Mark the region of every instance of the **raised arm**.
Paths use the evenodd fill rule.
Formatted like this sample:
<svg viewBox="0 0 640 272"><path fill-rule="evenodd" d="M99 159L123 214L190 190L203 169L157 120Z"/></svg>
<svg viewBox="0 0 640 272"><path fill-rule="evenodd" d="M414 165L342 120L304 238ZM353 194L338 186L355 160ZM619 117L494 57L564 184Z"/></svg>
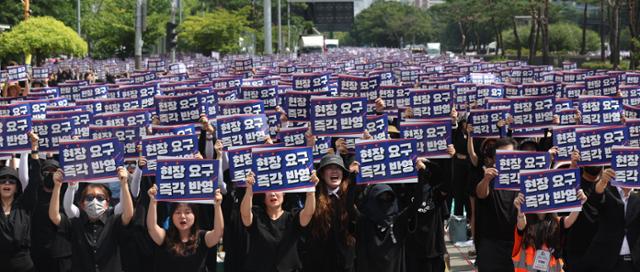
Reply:
<svg viewBox="0 0 640 272"><path fill-rule="evenodd" d="M122 167L119 167L117 171L118 171L118 176L120 184L121 192L121 203L123 211L121 216L123 225L128 225L133 217L134 211L133 203L129 188L128 181L128 171Z"/></svg>
<svg viewBox="0 0 640 272"><path fill-rule="evenodd" d="M494 168L487 168L481 181L477 184L476 189L476 194L479 199L484 199L488 197L490 193L491 186L490 185L491 181L498 175L498 171Z"/></svg>
<svg viewBox="0 0 640 272"><path fill-rule="evenodd" d="M569 214L569 215L564 217L564 228L567 229L571 227L574 224L578 217L581 212L582 211L574 211ZM587 197L582 189L578 190L577 195L577 196L580 201L583 206L586 201L587 201Z"/></svg>
<svg viewBox="0 0 640 272"><path fill-rule="evenodd" d="M58 226L61 221L61 216L59 212L59 204L60 192L62 184L63 177L63 173L60 168L53 176L54 185L52 191L52 195L50 201L49 212L48 212L50 220L54 225Z"/></svg>
<svg viewBox="0 0 640 272"><path fill-rule="evenodd" d="M309 224L312 218L315 211L316 202L315 195L315 188L319 181L315 169L312 173L310 181L314 184L313 191L307 192L305 202L304 208L300 211L299 220L300 226L305 227Z"/></svg>
<svg viewBox="0 0 640 272"><path fill-rule="evenodd" d="M157 225L157 201L155 197L157 192L157 188L155 184L148 190L148 193L150 200L148 209L146 222L148 233L151 238L155 244L159 246L163 244L166 234L164 229Z"/></svg>
<svg viewBox="0 0 640 272"><path fill-rule="evenodd" d="M77 206L74 205L74 198L79 186L77 182L70 182L67 187L66 191L63 198L63 208L65 213L68 218L76 218L80 216L80 211Z"/></svg>
<svg viewBox="0 0 640 272"><path fill-rule="evenodd" d="M521 211L521 205L524 201L524 195L520 192L516 198L515 197L514 204L515 208L516 206L517 212L517 229L520 231L524 230L527 224L526 216Z"/></svg>
<svg viewBox="0 0 640 272"><path fill-rule="evenodd" d="M221 204L223 198L219 188L215 191L214 222L214 229L206 232L205 237L205 242L207 247L210 248L216 245L221 239L223 235L224 231L224 221Z"/></svg>
<svg viewBox="0 0 640 272"><path fill-rule="evenodd" d="M475 152L475 147L474 147L472 134L473 128L471 124L466 124L465 132L467 135L467 150L469 157L470 160L473 166L476 167L478 166L478 157L476 153Z"/></svg>
<svg viewBox="0 0 640 272"><path fill-rule="evenodd" d="M255 176L251 171L246 178L246 185L247 185L245 193L240 206L241 219L244 226L248 227L252 225L253 217L252 209L253 203L252 204L253 196L253 192L252 188L255 183Z"/></svg>

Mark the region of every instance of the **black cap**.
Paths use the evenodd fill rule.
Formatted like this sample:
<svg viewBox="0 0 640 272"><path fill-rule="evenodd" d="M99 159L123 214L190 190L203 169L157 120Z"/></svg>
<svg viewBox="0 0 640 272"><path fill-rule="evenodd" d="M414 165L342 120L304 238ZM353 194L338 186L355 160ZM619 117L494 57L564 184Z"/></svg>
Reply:
<svg viewBox="0 0 640 272"><path fill-rule="evenodd" d="M0 167L0 177L7 177L15 179L18 183L20 181L19 178L19 176L18 171L10 167L4 166L6 167Z"/></svg>
<svg viewBox="0 0 640 272"><path fill-rule="evenodd" d="M343 169L343 171L347 171L347 170L344 165L344 162L341 156L333 154L326 154L321 160L317 171L321 171L325 166L332 165L337 165Z"/></svg>
<svg viewBox="0 0 640 272"><path fill-rule="evenodd" d="M42 163L41 168L42 170L46 170L48 168L53 168L56 170L60 168L60 165L58 161L56 160L51 159L47 159Z"/></svg>

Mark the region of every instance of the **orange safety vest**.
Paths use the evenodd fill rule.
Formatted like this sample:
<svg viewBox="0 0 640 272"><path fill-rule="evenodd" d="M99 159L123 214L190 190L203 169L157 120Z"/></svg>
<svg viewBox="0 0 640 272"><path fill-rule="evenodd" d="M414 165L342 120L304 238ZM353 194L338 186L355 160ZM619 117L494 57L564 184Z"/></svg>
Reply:
<svg viewBox="0 0 640 272"><path fill-rule="evenodd" d="M515 229L515 241L513 250L512 255L512 259L514 266L514 272L522 272L539 271L533 269L534 262L536 251L534 247L530 246L525 249L522 244L523 240L523 236L518 233L517 226ZM557 259L551 254L551 259L549 263L548 272L563 272L562 268L564 264L562 259ZM544 249L548 249L544 245Z"/></svg>

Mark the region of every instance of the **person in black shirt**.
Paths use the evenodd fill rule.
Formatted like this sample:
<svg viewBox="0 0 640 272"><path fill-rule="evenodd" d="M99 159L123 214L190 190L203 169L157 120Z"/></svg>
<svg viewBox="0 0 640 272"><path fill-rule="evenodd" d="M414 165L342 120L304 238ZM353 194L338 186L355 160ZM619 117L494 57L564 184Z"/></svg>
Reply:
<svg viewBox="0 0 640 272"><path fill-rule="evenodd" d="M517 211L513 203L518 193L517 191L494 190L491 185L492 181L498 174L497 170L492 167L484 169L484 176L476 186L477 205L476 206L476 226L475 233L477 257L477 264L480 271L513 271L514 269L511 257L514 241L514 237L513 232L515 228L516 224ZM496 141L495 148L501 150L513 150L517 144L512 138L503 138ZM487 152L489 157L495 158L495 150Z"/></svg>
<svg viewBox="0 0 640 272"><path fill-rule="evenodd" d="M0 197L2 205L2 213L0 213L0 271L13 271L17 272L30 271L34 271L34 264L30 255L31 237L31 220L34 208L37 202L37 192L41 184L40 167L40 163L38 159L38 138L34 133L29 133L29 137L32 145L32 155L22 154L24 156L28 156L28 173L29 181L23 191L18 171L11 167L5 166L0 167ZM23 174L26 169L19 169ZM20 158L24 161L25 157Z"/></svg>
<svg viewBox="0 0 640 272"><path fill-rule="evenodd" d="M249 252L244 267L245 271L283 272L298 271L302 268L298 252L297 243L303 230L310 222L315 210L315 190L306 193L305 207L298 212L291 212L283 210L282 206L285 193L279 192L266 192L264 200L264 208L256 206L252 208L253 196L252 187L255 183L255 176L251 172L246 179L247 187L240 208L243 225L248 228L249 236ZM314 171L310 181L316 185L319 180Z"/></svg>
<svg viewBox="0 0 640 272"><path fill-rule="evenodd" d="M358 212L355 207L355 184L350 184L353 178L348 177L349 173L345 167L341 156L333 154L327 154L322 159L318 168L318 176L320 180L317 186L316 203L316 209L305 240L305 250L303 258L303 270L309 272L319 271L326 272L336 272L353 271L355 267L355 222L358 216Z"/></svg>
<svg viewBox="0 0 640 272"><path fill-rule="evenodd" d="M222 197L220 189L216 189L215 193L214 222L214 229L209 231L200 230L197 220L198 209L197 204L187 203L177 203L172 205L170 214L171 220L167 231L157 225L157 201L155 197L157 192L157 188L155 184L148 192L150 199L147 217L147 227L149 235L153 241L158 247L156 251L154 263L155 267L155 271L175 271L198 272L207 271L205 263L207 255L210 249L217 245L223 235L224 225L224 221L221 207Z"/></svg>
<svg viewBox="0 0 640 272"><path fill-rule="evenodd" d="M60 191L63 180L63 170L58 170L54 175L54 187L49 208L49 218L62 234L71 241L72 253L72 271L82 272L87 271L97 271L118 272L122 271L118 240L124 226L129 224L134 214L134 210L130 193L122 194L121 205L124 212L120 215L115 215L112 209L107 209L110 198L109 189L103 184L90 183L81 191L80 204L81 211L80 217L69 218L59 213ZM119 166L117 173L120 185L122 190L129 193L128 172L123 168Z"/></svg>

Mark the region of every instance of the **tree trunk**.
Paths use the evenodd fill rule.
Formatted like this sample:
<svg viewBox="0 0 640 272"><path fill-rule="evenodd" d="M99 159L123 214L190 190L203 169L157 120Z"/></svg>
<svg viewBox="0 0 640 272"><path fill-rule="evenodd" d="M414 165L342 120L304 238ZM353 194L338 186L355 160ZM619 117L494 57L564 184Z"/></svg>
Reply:
<svg viewBox="0 0 640 272"><path fill-rule="evenodd" d="M542 60L544 65L548 65L549 63L549 52L550 50L548 28L548 21L549 23L548 16L549 4L549 0L544 0L543 13L542 11L541 22L542 30L541 28L542 38L542 55L543 53Z"/></svg>
<svg viewBox="0 0 640 272"><path fill-rule="evenodd" d="M512 17L513 28L513 32L515 40L515 45L517 53L517 59L520 60L522 53L521 47L521 43L518 32L515 17Z"/></svg>
<svg viewBox="0 0 640 272"><path fill-rule="evenodd" d="M604 12L605 14L604 5L604 1L606 0L601 0L600 3L600 29L599 27L600 35L600 47L601 51L600 58L603 63L606 59L605 37L604 31L605 17Z"/></svg>
<svg viewBox="0 0 640 272"><path fill-rule="evenodd" d="M462 22L460 21L458 21L458 25L461 37L461 43L460 45L463 57L465 54L466 56L466 47L465 49L466 43L466 37Z"/></svg>
<svg viewBox="0 0 640 272"><path fill-rule="evenodd" d="M630 33L632 40L630 45L631 47L631 56L629 70L635 70L638 66L638 56L639 52L634 41L638 36L638 25L637 10L638 6L636 4L636 0L628 0L629 14L629 27Z"/></svg>
<svg viewBox="0 0 640 272"><path fill-rule="evenodd" d="M537 25L537 20L536 11L535 7L532 7L531 17L531 27L528 40L529 44L529 64L532 64L535 56L536 44L537 43L536 34L538 28Z"/></svg>
<svg viewBox="0 0 640 272"><path fill-rule="evenodd" d="M581 48L580 55L586 55L586 41L587 23L587 17L588 15L587 10L588 5L586 1L584 3L583 15L582 34Z"/></svg>
<svg viewBox="0 0 640 272"><path fill-rule="evenodd" d="M620 59L619 36L620 27L619 26L620 21L619 14L619 5L616 0L613 1L610 1L611 7L610 5L611 10L610 23L611 27L610 32L610 52L611 50L610 57L610 61L614 69L619 69Z"/></svg>
<svg viewBox="0 0 640 272"><path fill-rule="evenodd" d="M504 44L503 35L500 31L499 33L500 49L500 54L503 58L505 55L505 51Z"/></svg>

